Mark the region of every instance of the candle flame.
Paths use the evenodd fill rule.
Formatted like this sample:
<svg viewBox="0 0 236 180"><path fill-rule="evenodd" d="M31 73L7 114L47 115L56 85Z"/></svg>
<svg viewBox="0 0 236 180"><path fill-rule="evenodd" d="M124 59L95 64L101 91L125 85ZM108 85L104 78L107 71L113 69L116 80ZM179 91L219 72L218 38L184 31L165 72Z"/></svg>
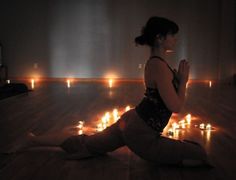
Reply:
<svg viewBox="0 0 236 180"><path fill-rule="evenodd" d="M113 79L109 79L108 83L109 81L109 88L112 88L113 86Z"/></svg>
<svg viewBox="0 0 236 180"><path fill-rule="evenodd" d="M186 117L187 124L190 124L191 122L191 114L188 114Z"/></svg>
<svg viewBox="0 0 236 180"><path fill-rule="evenodd" d="M35 80L33 79L31 79L31 88L34 89L35 87Z"/></svg>
<svg viewBox="0 0 236 180"><path fill-rule="evenodd" d="M212 81L209 81L209 87L212 87Z"/></svg>
<svg viewBox="0 0 236 180"><path fill-rule="evenodd" d="M71 80L68 79L67 82L67 87L70 88L71 86Z"/></svg>
<svg viewBox="0 0 236 180"><path fill-rule="evenodd" d="M130 106L126 106L125 111L126 112L130 110L131 109Z"/></svg>

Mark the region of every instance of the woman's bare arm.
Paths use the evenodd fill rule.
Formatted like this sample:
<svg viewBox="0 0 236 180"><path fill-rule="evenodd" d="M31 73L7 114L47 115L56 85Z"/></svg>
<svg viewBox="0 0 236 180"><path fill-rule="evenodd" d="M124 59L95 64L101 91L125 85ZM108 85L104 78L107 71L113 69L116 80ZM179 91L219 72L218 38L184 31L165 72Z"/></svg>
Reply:
<svg viewBox="0 0 236 180"><path fill-rule="evenodd" d="M181 69L180 71L180 67L178 71L180 78L181 76L182 81L180 81L180 86L179 84L178 92L176 92L172 83L173 75L172 73L166 64L162 61L154 61L150 64L151 66L151 73L153 76L155 83L164 102L168 109L173 112L179 112L181 109L184 103L185 97L186 83L186 76L185 78L184 80L183 75L184 73L185 77L186 73L181 64Z"/></svg>

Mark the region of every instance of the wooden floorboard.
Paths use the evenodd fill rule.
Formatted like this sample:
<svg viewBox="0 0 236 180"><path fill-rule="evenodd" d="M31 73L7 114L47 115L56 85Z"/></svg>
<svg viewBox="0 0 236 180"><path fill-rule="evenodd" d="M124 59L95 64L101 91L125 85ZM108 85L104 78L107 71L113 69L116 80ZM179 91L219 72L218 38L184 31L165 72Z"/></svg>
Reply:
<svg viewBox="0 0 236 180"><path fill-rule="evenodd" d="M186 129L179 132L178 139L189 139L197 141L204 146L207 151L210 161L215 168L183 168L171 166L158 166L144 160L137 156L126 147L123 147L105 156L81 160L68 160L65 152L58 148L34 148L23 153L15 154L0 154L0 180L35 180L48 179L69 180L78 179L83 180L92 179L150 180L154 179L167 180L171 179L176 180L187 180L191 179L196 180L231 180L236 179L235 171L236 153L236 87L223 84L214 84L211 88L205 83L193 83L188 87L187 94L187 98L184 107L179 115L174 114L172 120L180 119L190 112L195 118L190 129ZM38 135L49 132L58 131L71 127L76 126L79 120L84 120L86 128L90 131L94 129L99 118L107 111L112 111L114 107L120 109L128 105L134 106L139 102L143 95L144 88L142 83L138 82L124 82L115 84L111 89L106 83L98 82L79 82L72 84L72 87L68 89L62 82L40 82L32 92L5 99L0 101L0 142L1 152L3 152L21 141L26 133L31 131ZM194 124L202 123L210 123L215 127L215 131L213 131L209 134L194 127Z"/></svg>

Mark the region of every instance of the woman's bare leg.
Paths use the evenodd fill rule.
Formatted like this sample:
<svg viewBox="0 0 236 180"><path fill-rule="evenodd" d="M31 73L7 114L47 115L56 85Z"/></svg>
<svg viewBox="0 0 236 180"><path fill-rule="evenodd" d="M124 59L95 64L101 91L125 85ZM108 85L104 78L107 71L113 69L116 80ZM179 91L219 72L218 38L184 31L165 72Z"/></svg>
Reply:
<svg viewBox="0 0 236 180"><path fill-rule="evenodd" d="M36 136L35 134L31 133L27 133L22 139L22 140L15 144L13 146L8 152L9 153L19 152L24 151L28 149L33 147L48 146L59 146L68 138L74 135L77 135L77 131L75 130L67 130L69 129L61 131L55 132L51 132L41 135Z"/></svg>

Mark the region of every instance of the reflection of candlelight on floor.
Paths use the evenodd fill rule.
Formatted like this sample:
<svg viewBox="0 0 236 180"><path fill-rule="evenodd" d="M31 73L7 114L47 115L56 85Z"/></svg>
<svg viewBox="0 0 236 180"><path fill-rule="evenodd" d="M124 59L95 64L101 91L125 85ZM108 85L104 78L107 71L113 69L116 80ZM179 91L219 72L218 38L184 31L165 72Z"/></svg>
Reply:
<svg viewBox="0 0 236 180"><path fill-rule="evenodd" d="M206 133L206 138L209 143L210 141L211 135L211 131L209 130L207 130Z"/></svg>

